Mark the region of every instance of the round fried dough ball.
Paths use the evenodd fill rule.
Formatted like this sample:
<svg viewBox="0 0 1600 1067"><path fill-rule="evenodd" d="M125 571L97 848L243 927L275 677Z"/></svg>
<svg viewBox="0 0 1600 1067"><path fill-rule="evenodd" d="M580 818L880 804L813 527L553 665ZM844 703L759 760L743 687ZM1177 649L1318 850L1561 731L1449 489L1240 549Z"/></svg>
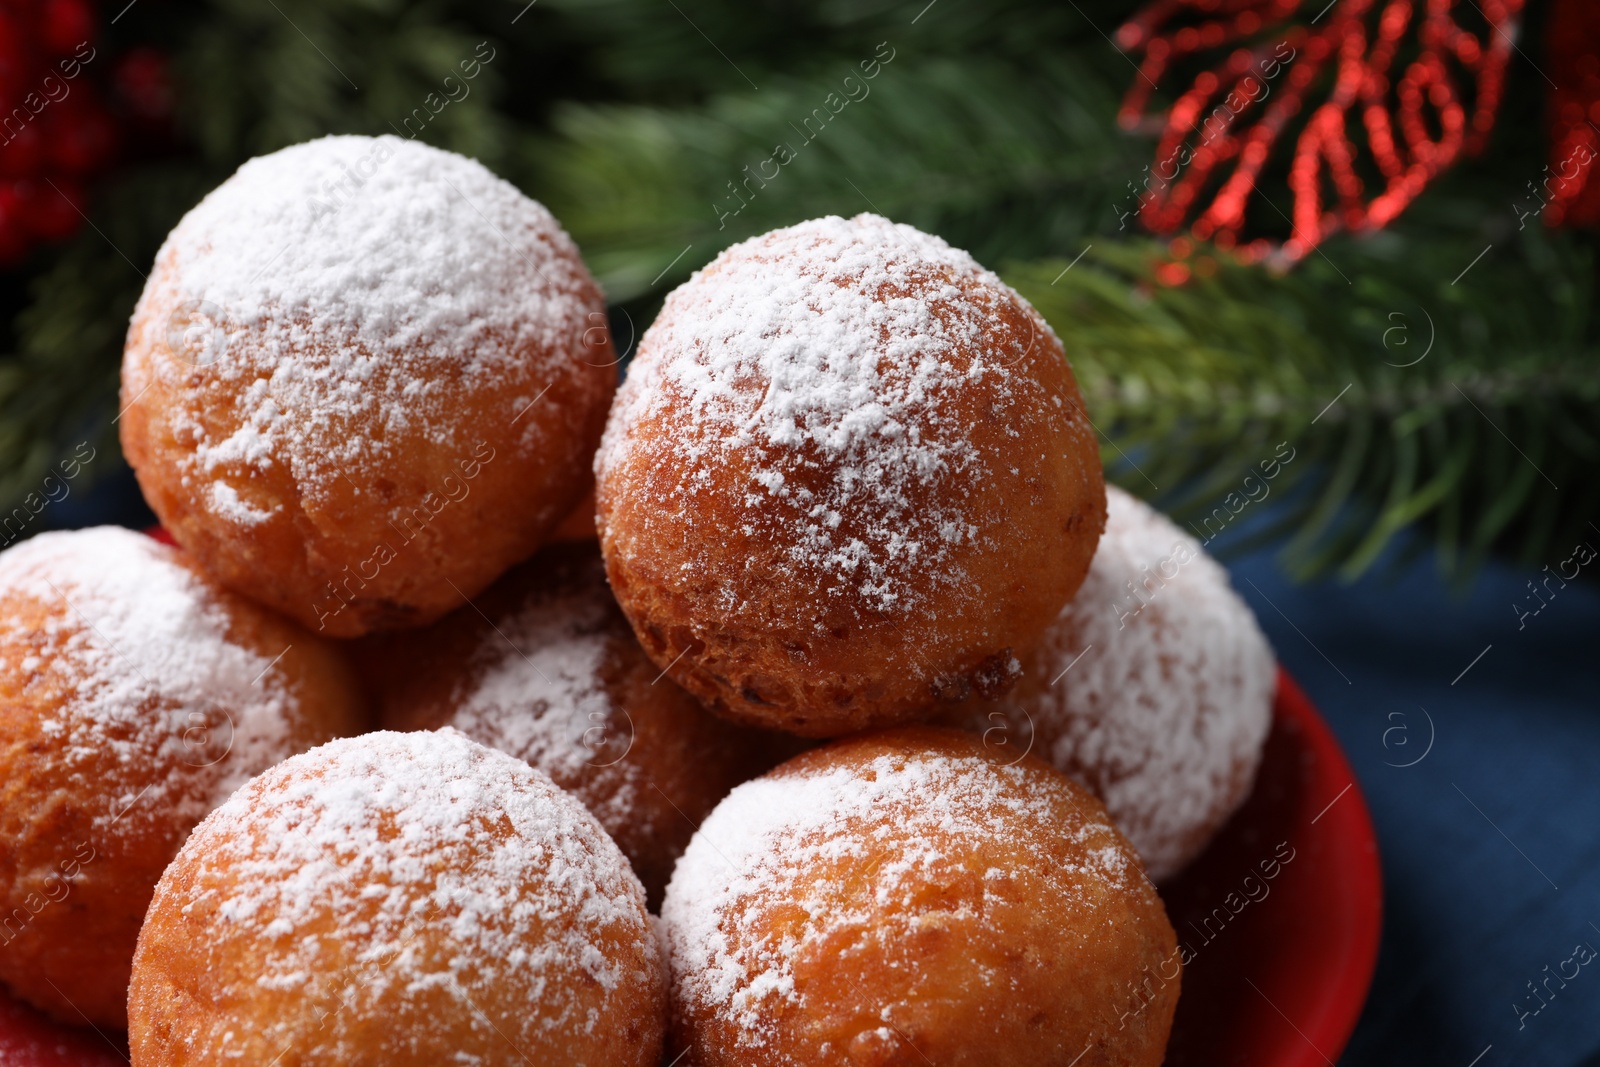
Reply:
<svg viewBox="0 0 1600 1067"><path fill-rule="evenodd" d="M1088 793L1037 759L1005 764L969 733L913 726L845 739L806 753L732 792L708 818L677 866L661 912L673 982L673 1040L698 1067L904 1067L931 1062L946 1067L1061 1067L1070 1063L1154 1067L1162 1061L1182 975L1174 932L1132 849Z"/></svg>
<svg viewBox="0 0 1600 1067"><path fill-rule="evenodd" d="M590 487L586 463L598 442L616 378L603 298L572 242L549 212L474 161L415 142L388 137L327 137L250 161L184 217L161 248L130 326L123 364L121 440L146 498L167 529L219 580L329 636L424 624L448 612L540 546Z"/></svg>
<svg viewBox="0 0 1600 1067"><path fill-rule="evenodd" d="M665 971L639 882L601 827L577 801L524 763L447 729L434 733L376 733L332 743L286 761L248 783L198 827L160 881L141 937L129 996L130 1042L135 1067L240 1063L296 1067L436 1067L440 1064L658 1067L664 1027Z"/></svg>
<svg viewBox="0 0 1600 1067"><path fill-rule="evenodd" d="M674 863L703 819L733 786L770 768L795 749L793 740L725 722L710 714L647 659L608 589L597 546L592 542L550 546L515 569L473 603L428 628L371 639L362 655L376 679L384 725L402 731L453 726L473 739L527 761L584 802L621 848L646 888L652 906L658 905Z"/></svg>
<svg viewBox="0 0 1600 1067"><path fill-rule="evenodd" d="M1019 663L1083 578L1103 523L1104 491L1097 445L1060 343L1040 315L997 277L939 239L875 216L817 219L731 247L667 298L616 398L596 462L598 522L610 580L643 645L659 666L720 714L809 736L827 736L918 717L933 703L1001 693L1014 682Z"/></svg>
<svg viewBox="0 0 1600 1067"><path fill-rule="evenodd" d="M163 870L200 819L252 775L296 752L363 728L365 708L354 679L335 651L302 629L207 581L180 552L130 530L107 527L68 533L46 533L0 554L0 925L0 978L15 994L65 1022L123 1028L131 960L147 904Z"/></svg>
<svg viewBox="0 0 1600 1067"><path fill-rule="evenodd" d="M1250 609L1232 589L1227 573L1191 536L1153 508L1115 486L1109 486L1107 527L1083 585L1049 630L1016 689L998 701L977 703L951 719L983 731L990 741L1043 757L1093 791L1143 858L1150 878L1165 880L1198 856L1250 793L1271 722L1276 673L1274 656Z"/></svg>

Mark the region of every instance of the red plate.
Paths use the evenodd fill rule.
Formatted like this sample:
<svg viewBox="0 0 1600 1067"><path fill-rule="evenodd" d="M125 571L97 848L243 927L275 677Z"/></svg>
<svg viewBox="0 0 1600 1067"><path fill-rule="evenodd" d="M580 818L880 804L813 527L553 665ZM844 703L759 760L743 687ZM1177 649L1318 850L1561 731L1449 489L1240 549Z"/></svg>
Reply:
<svg viewBox="0 0 1600 1067"><path fill-rule="evenodd" d="M1273 724L1254 792L1206 853L1162 890L1178 939L1194 954L1182 977L1182 991L1166 1063L1171 1067L1327 1067L1339 1058L1362 1010L1375 968L1381 931L1382 891L1376 838L1362 793L1334 736L1294 681L1280 670Z"/></svg>
<svg viewBox="0 0 1600 1067"><path fill-rule="evenodd" d="M0 991L0 1065L7 1067L127 1067L126 1040L121 1032L99 1033L93 1030L68 1027L53 1023Z"/></svg>
<svg viewBox="0 0 1600 1067"><path fill-rule="evenodd" d="M1381 927L1381 886L1376 839L1362 794L1336 740L1294 681L1280 672L1273 724L1254 793L1205 854L1162 891L1180 942L1191 951L1166 1064L1175 1067L1325 1067L1337 1060L1356 1024L1373 975ZM0 1064L4 1067L115 1067L126 1063L122 1036L57 1026L0 994Z"/></svg>

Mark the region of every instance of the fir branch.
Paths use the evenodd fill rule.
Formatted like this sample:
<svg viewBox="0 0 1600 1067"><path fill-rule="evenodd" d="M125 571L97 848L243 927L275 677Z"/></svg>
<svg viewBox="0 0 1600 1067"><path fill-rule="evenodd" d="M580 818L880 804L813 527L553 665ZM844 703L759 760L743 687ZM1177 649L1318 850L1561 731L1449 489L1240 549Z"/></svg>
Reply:
<svg viewBox="0 0 1600 1067"><path fill-rule="evenodd" d="M1464 581L1493 549L1538 566L1570 548L1600 511L1600 377L1587 308L1594 281L1592 256L1582 239L1530 230L1519 247L1478 266L1472 287L1451 285L1452 269L1473 257L1476 236L1430 237L1402 257L1354 239L1329 245L1329 261L1282 277L1214 260L1206 275L1179 286L1158 285L1152 275L1162 250L1151 242L1098 248L1063 276L1064 261L1017 265L1005 274L1045 314L1066 345L1092 416L1105 435L1108 471L1131 490L1151 497L1207 537L1229 526L1247 476L1284 441L1298 454L1273 487L1280 526L1293 531L1282 559L1301 578L1336 570L1347 579L1365 572L1401 532L1420 525L1433 533L1446 571Z"/></svg>
<svg viewBox="0 0 1600 1067"><path fill-rule="evenodd" d="M839 60L811 78L774 78L757 93L716 96L702 107L671 110L634 106L571 106L558 113L556 124L563 140L544 149L535 188L573 233L614 302L674 285L733 241L811 217L874 211L940 234L984 259L1050 254L1072 247L1086 233L1117 225L1116 203L1140 168L1145 147L1103 120L1116 103L1102 79L1070 59L1030 73L987 61L921 60L899 53L867 82L858 67L875 56L871 50ZM846 102L845 76L867 89L861 100Z"/></svg>
<svg viewBox="0 0 1600 1067"><path fill-rule="evenodd" d="M211 11L196 20L179 49L178 70L190 105L180 111L205 159L226 172L245 159L328 134L349 133L410 135L478 159L497 170L518 138L513 124L493 106L501 96L505 66L515 62L495 39L435 4L411 5L392 0L211 0ZM472 60L484 40L495 55L452 101L443 80L450 76L462 85L460 62Z"/></svg>
<svg viewBox="0 0 1600 1067"><path fill-rule="evenodd" d="M1053 63L1060 50L1092 46L1093 52L1076 55L1077 61L1103 65L1120 79L1132 76L1135 69L1110 46L1104 34L1112 32L1130 14L1126 0L1076 0L1072 4L1042 5L1030 0L828 0L770 0L756 9L738 0L699 0L674 5L656 0L546 0L541 6L561 12L563 27L588 54L589 63L621 100L675 108L703 103L712 95L768 90L772 76L805 77L836 61L852 62L884 41L916 58L969 60L975 56L1035 66L1047 55Z"/></svg>

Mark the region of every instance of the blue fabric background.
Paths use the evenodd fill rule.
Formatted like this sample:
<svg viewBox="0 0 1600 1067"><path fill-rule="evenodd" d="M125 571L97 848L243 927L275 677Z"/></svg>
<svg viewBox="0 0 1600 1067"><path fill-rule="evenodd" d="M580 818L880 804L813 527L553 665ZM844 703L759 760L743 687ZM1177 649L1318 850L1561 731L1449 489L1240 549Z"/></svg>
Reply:
<svg viewBox="0 0 1600 1067"><path fill-rule="evenodd" d="M1600 958L1585 967L1536 1014L1519 1021L1516 1006L1537 1007L1527 984L1543 982L1583 941L1600 950L1600 587L1593 562L1584 584L1569 583L1520 629L1514 604L1532 605L1526 584L1536 572L1491 564L1466 597L1454 596L1437 577L1430 556L1394 575L1341 584L1293 585L1265 551L1230 561L1234 584L1256 612L1283 665L1294 675L1337 733L1366 793L1380 840L1386 896L1385 926L1378 970L1367 1008L1341 1064L1461 1067L1600 1067ZM126 472L53 506L47 521L53 526L153 522Z"/></svg>

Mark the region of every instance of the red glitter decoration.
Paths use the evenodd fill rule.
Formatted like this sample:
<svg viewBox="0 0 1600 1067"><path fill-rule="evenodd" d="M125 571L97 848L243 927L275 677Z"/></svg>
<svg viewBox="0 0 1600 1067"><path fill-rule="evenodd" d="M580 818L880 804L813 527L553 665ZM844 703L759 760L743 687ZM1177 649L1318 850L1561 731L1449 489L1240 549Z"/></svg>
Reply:
<svg viewBox="0 0 1600 1067"><path fill-rule="evenodd" d="M1542 218L1548 226L1600 227L1600 179L1595 179L1595 159L1600 156L1600 55L1600 5L1591 0L1556 0L1552 7L1546 39L1550 73L1556 85L1549 97L1550 139L1550 162L1540 188L1531 191L1544 203ZM1530 201L1518 210L1538 209L1538 203Z"/></svg>
<svg viewBox="0 0 1600 1067"><path fill-rule="evenodd" d="M1483 151L1494 122L1523 0L1386 0L1223 0L1154 0L1117 31L1118 45L1141 58L1139 75L1126 94L1119 117L1125 128L1159 129L1156 163L1139 196L1138 219L1153 232L1171 235L1187 224L1195 237L1235 250L1247 261L1273 256L1293 263L1339 229L1358 231L1380 228L1396 218L1433 178L1463 155ZM1265 199L1289 223L1291 236L1279 246L1259 237L1245 244L1246 211L1277 144L1306 108L1289 163L1290 213ZM1222 59L1199 73L1163 118L1145 112L1151 94L1174 65L1227 50ZM1456 19L1459 12L1476 15L1480 33L1464 28ZM1355 125L1365 128L1362 143L1351 134Z"/></svg>

